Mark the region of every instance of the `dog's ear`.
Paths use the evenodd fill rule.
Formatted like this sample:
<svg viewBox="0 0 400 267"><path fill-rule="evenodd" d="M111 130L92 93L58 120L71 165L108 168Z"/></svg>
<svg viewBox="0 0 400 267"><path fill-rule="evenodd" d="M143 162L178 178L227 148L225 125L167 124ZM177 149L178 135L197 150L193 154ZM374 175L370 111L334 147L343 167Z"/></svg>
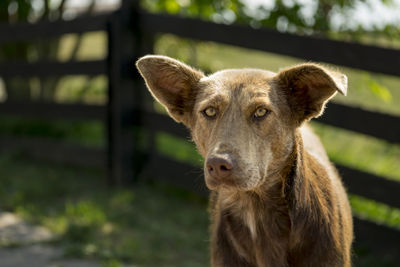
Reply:
<svg viewBox="0 0 400 267"><path fill-rule="evenodd" d="M137 68L144 79L148 88L155 99L165 106L170 116L178 122L182 122L188 126L191 122L189 117L192 110L197 92L197 85L199 81L204 75L203 73L192 68L183 63L169 57L148 55L139 59L136 64Z"/></svg>
<svg viewBox="0 0 400 267"><path fill-rule="evenodd" d="M337 91L346 96L347 90L347 77L343 74L326 69L326 68L316 64L303 64L291 68L285 69L279 72L276 77L279 89L283 91L291 110L295 122L299 125L304 121L316 117L320 116L323 112L326 103Z"/></svg>

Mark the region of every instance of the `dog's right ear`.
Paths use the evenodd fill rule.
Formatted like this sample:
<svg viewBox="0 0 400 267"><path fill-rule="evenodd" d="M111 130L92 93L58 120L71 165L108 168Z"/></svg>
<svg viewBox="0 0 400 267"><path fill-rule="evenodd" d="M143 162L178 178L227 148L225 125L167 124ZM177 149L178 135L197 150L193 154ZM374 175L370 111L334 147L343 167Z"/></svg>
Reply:
<svg viewBox="0 0 400 267"><path fill-rule="evenodd" d="M178 122L182 122L188 126L190 125L190 114L193 108L194 102L197 92L196 93L197 84L204 75L203 73L192 68L181 62L171 58L163 56L148 55L139 59L136 64L137 68L144 79L148 88L155 99L165 106L170 116Z"/></svg>
<svg viewBox="0 0 400 267"><path fill-rule="evenodd" d="M338 92L344 95L347 93L347 77L343 74L330 70L318 64L306 63L282 70L277 74L276 79L281 90L284 94L291 110L293 119L297 125L301 125L302 122L321 115L323 112L326 102Z"/></svg>

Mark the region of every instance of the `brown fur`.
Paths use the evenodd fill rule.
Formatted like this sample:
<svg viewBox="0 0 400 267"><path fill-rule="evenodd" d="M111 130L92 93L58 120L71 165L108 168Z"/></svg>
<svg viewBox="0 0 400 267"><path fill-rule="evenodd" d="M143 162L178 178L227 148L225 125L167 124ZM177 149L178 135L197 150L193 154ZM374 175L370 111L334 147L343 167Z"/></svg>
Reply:
<svg viewBox="0 0 400 267"><path fill-rule="evenodd" d="M210 204L212 221L211 232L211 266L258 266L351 266L350 255L352 239L352 218L346 194L338 174L330 162L319 140L306 125L305 121L322 114L325 104L337 91L346 95L346 77L316 64L305 64L286 69L277 74L267 71L250 69L221 71L209 76L203 74L176 60L161 56L146 56L138 61L137 65L154 97L163 104L174 119L185 124L191 131L193 139L205 160L205 181L211 192ZM265 116L256 117L256 110L268 111ZM216 114L209 117L205 111L211 108Z"/></svg>

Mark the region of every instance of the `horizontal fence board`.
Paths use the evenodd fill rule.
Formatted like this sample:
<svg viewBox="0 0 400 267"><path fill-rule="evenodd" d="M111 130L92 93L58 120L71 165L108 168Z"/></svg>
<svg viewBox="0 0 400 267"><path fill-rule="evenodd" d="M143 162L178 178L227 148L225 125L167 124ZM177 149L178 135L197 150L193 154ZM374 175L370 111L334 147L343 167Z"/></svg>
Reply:
<svg viewBox="0 0 400 267"><path fill-rule="evenodd" d="M383 259L389 260L393 263L400 263L400 248L399 244L400 236L400 231L383 225L379 225L372 222L354 217L354 227L355 241L353 247L364 251L368 249L368 254L372 254L379 257L383 263ZM354 263L357 263L357 258L353 259Z"/></svg>
<svg viewBox="0 0 400 267"><path fill-rule="evenodd" d="M369 135L378 138L384 139L387 141L395 143L400 143L400 117L382 113L369 111L360 108L334 103L329 103L323 115L315 120L319 122L357 132Z"/></svg>
<svg viewBox="0 0 400 267"><path fill-rule="evenodd" d="M8 153L16 151L21 153L24 155L40 160L45 160L51 162L95 167L102 168L106 168L106 156L105 149L99 148L87 147L75 144L67 143L57 140L53 140L41 137L21 137L0 135L0 153Z"/></svg>
<svg viewBox="0 0 400 267"><path fill-rule="evenodd" d="M61 62L46 62L42 61L30 63L24 62L9 62L0 64L0 77L21 76L25 77L36 76L52 76L75 75L101 75L107 73L107 60L95 60L93 61L83 61Z"/></svg>
<svg viewBox="0 0 400 267"><path fill-rule="evenodd" d="M73 20L66 21L64 20L56 21L52 22L44 21L32 24L30 23L22 23L12 24L4 23L0 24L0 44L9 42L26 41L41 40L69 33L83 33L93 31L106 30L106 27L110 14L100 14L102 15L87 16L79 17Z"/></svg>
<svg viewBox="0 0 400 267"><path fill-rule="evenodd" d="M366 198L371 199L400 209L400 199L398 195L400 191L400 182L390 180L361 171L348 167L336 163L336 165L343 179L344 184L348 191L350 193L362 196Z"/></svg>
<svg viewBox="0 0 400 267"><path fill-rule="evenodd" d="M144 32L163 33L170 33L184 37L207 41L211 41L274 53L301 58L307 61L318 61L392 75L400 76L400 50L383 48L359 44L291 34L279 32L265 28L261 29L255 29L249 26L241 25L232 25L218 24L197 19L186 18L162 14L152 14L142 11L140 14L140 27Z"/></svg>
<svg viewBox="0 0 400 267"><path fill-rule="evenodd" d="M208 196L208 189L206 189L203 177L203 169L189 164L177 161L162 155L156 154L152 156L152 157L146 165L144 172L147 173L150 178L166 182L176 186L204 196Z"/></svg>
<svg viewBox="0 0 400 267"><path fill-rule="evenodd" d="M85 120L105 120L106 118L107 107L102 105L74 104L46 103L48 102L4 102L0 104L0 115L11 115L27 117L33 118L60 119Z"/></svg>

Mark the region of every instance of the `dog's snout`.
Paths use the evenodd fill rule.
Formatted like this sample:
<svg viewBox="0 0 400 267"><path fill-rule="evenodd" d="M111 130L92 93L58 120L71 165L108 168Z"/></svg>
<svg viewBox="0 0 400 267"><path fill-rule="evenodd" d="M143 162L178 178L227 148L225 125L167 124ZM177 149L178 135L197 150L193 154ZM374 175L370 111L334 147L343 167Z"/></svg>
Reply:
<svg viewBox="0 0 400 267"><path fill-rule="evenodd" d="M234 166L233 167L233 162L230 158L226 158L215 156L213 156L208 159L206 163L207 167L207 169L210 175L216 178L225 178L229 176Z"/></svg>

